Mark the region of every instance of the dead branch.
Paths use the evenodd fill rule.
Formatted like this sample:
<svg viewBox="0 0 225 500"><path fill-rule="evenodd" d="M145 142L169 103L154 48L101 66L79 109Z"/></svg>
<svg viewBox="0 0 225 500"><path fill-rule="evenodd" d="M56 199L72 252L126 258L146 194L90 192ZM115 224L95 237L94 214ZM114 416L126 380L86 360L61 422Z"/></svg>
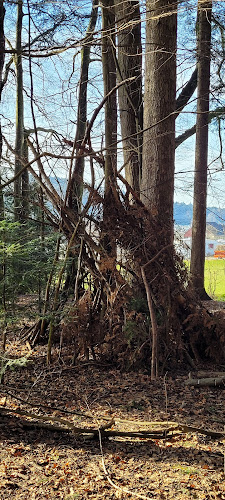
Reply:
<svg viewBox="0 0 225 500"><path fill-rule="evenodd" d="M150 316L151 320L152 330L152 349L151 370L151 379L153 380L158 377L158 360L157 356L158 332L157 322L152 297L152 295L149 284L148 284L144 268L142 265L141 270L142 277L146 292Z"/></svg>
<svg viewBox="0 0 225 500"><path fill-rule="evenodd" d="M185 381L185 385L190 385L194 387L207 386L214 387L222 385L225 385L225 376L221 377L203 378L199 378L195 379L191 378Z"/></svg>
<svg viewBox="0 0 225 500"><path fill-rule="evenodd" d="M27 411L19 409L13 409L0 406L0 414L3 414L19 416L23 416L36 421L38 426L45 428L47 423L48 429L55 431L55 430L63 432L71 432L74 434L90 434L95 436L99 436L99 431L103 437L127 437L151 439L166 439L171 438L180 433L187 433L194 432L220 439L225 437L225 432L219 432L209 429L199 428L194 426L173 422L157 422L157 424L161 424L161 428L154 430L150 427L156 425L156 422L135 422L137 421L130 422L134 425L144 424L150 426L149 430L128 431L112 430L107 428L116 423L116 419L113 418L108 422L97 428L83 427L79 427L70 421L60 417L47 415L45 416L40 415ZM26 423L32 424L30 420ZM34 421L32 425L36 425Z"/></svg>
<svg viewBox="0 0 225 500"><path fill-rule="evenodd" d="M201 371L197 371L196 376L196 378L202 378L221 377L225 377L225 372L219 371L203 371L199 370Z"/></svg>

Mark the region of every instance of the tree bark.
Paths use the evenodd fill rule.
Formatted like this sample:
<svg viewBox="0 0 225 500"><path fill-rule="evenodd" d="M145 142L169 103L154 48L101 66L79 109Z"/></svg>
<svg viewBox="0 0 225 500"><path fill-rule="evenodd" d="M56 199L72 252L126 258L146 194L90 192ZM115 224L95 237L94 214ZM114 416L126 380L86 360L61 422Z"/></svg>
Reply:
<svg viewBox="0 0 225 500"><path fill-rule="evenodd" d="M1 103L2 87L3 72L5 57L5 46L4 25L4 18L5 14L4 1L0 0L0 101ZM1 188L0 193L0 220L5 218L4 217L4 203L3 192ZM1 122L0 124L0 161L1 163L2 153L2 139ZM0 171L0 188L1 186L1 169Z"/></svg>
<svg viewBox="0 0 225 500"><path fill-rule="evenodd" d="M115 51L115 19L114 4L113 0L102 0L102 59L103 69L104 91L105 97L116 85L116 65L115 60L116 56ZM106 150L105 159L105 194L106 198L110 196L111 186L115 178L116 173L117 155L117 147L116 143L117 137L117 103L116 92L113 92L106 101L105 106L105 146Z"/></svg>
<svg viewBox="0 0 225 500"><path fill-rule="evenodd" d="M177 4L172 0L147 0L146 48L144 114L143 161L143 167L141 191L141 199L150 209L159 224L160 237L162 246L169 244L173 241L173 213L174 179L175 135L175 108L176 86L176 44L177 22Z"/></svg>
<svg viewBox="0 0 225 500"><path fill-rule="evenodd" d="M203 2L199 0L198 7L199 18L197 48L198 62L198 83L197 106L196 137L195 162L194 194L193 211L192 238L191 264L190 269L192 282L195 290L202 299L206 294L204 287L205 244L206 224L207 177L208 159L208 130L209 108L210 76L211 32L211 23L212 1Z"/></svg>
<svg viewBox="0 0 225 500"><path fill-rule="evenodd" d="M109 229L109 224L112 218L112 210L115 204L114 189L116 179L117 165L117 97L116 92L111 92L116 86L116 63L115 40L115 21L114 0L102 0L102 59L104 90L104 97L109 96L105 103L105 187L103 213L102 238L102 244L107 254L111 256L115 257L116 253L116 247L115 242L111 236Z"/></svg>
<svg viewBox="0 0 225 500"><path fill-rule="evenodd" d="M98 0L93 0L89 23L87 28L85 41L81 51L81 63L80 78L79 93L77 117L77 126L74 146L76 153L76 160L69 187L68 198L68 203L69 207L74 209L79 212L82 204L83 188L84 160L83 150L79 149L84 137L87 123L87 93L89 72L91 44L93 40L93 37L98 15Z"/></svg>
<svg viewBox="0 0 225 500"><path fill-rule="evenodd" d="M17 156L15 158L15 176L21 170L22 166L20 159L23 153L24 131L23 94L23 79L22 56L22 31L23 9L23 0L18 0L17 9L16 43L16 54L15 58L16 64L16 82L17 86L16 105L16 132L15 151ZM21 221L22 188L21 175L14 181L14 215L15 221Z"/></svg>
<svg viewBox="0 0 225 500"><path fill-rule="evenodd" d="M20 221L25 223L28 219L29 215L29 176L28 169L25 169L22 174L21 179L21 210ZM27 136L24 132L24 138L23 142L22 155L23 160L27 163L29 162L28 153L28 147ZM23 166L22 164L21 167Z"/></svg>
<svg viewBox="0 0 225 500"><path fill-rule="evenodd" d="M123 154L125 166L126 178L133 190L140 196L141 165L142 163L142 145L143 115L142 82L142 55L141 32L141 24L139 0L126 0L121 3L121 0L115 0L115 5L117 29L118 61L117 71L119 80L124 80L131 77L136 77L133 81L120 87L118 91L121 129L123 142Z"/></svg>

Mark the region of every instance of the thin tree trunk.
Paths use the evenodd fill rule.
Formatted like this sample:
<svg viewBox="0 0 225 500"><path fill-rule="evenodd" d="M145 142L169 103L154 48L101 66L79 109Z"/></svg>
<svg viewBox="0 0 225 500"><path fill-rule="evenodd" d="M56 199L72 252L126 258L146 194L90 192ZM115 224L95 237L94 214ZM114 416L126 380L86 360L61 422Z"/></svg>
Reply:
<svg viewBox="0 0 225 500"><path fill-rule="evenodd" d="M81 62L80 77L79 92L77 116L77 125L75 139L73 146L73 152L76 156L74 168L73 167L73 160L71 160L70 175L65 199L69 206L77 215L81 212L83 192L83 183L85 159L84 154L84 148L81 146L84 141L87 124L87 99L90 59L90 55L98 14L98 0L92 0L92 8L89 23L86 32L86 36L81 51ZM69 291L75 286L76 276L76 260L73 255L71 261L65 283L65 290Z"/></svg>
<svg viewBox="0 0 225 500"><path fill-rule="evenodd" d="M50 293L52 282L53 279L56 266L59 259L59 254L61 239L61 235L59 234L56 245L55 255L53 261L52 266L47 282L45 291L44 304L41 323L40 330L40 337L44 336L45 329L48 322L45 316L46 316L49 307L49 303Z"/></svg>
<svg viewBox="0 0 225 500"><path fill-rule="evenodd" d="M79 93L77 117L77 126L74 146L74 150L76 153L76 159L74 168L69 185L68 200L69 207L75 209L78 213L81 207L83 192L84 157L83 151L80 146L84 137L87 123L87 95L88 79L90 60L90 51L98 15L98 0L93 0L89 24L87 28L85 41L81 51L81 63L80 78Z"/></svg>
<svg viewBox="0 0 225 500"><path fill-rule="evenodd" d="M5 14L4 1L0 0L0 101L1 103L2 87L3 72L5 57L5 46L4 25L4 18ZM1 188L0 193L0 220L5 218L4 217L4 201L3 192ZM1 163L2 155L2 139L1 122L0 124L0 161ZM0 189L1 187L1 167L0 169Z"/></svg>
<svg viewBox="0 0 225 500"><path fill-rule="evenodd" d="M199 0L198 7L199 12L198 39L197 44L198 66L198 84L197 107L196 136L195 163L194 193L193 212L192 239L191 264L190 268L192 281L194 287L199 296L203 298L206 294L204 287L205 242L206 226L206 211L207 189L208 148L208 129L209 107L210 77L211 29L211 23L212 1L203 2Z"/></svg>
<svg viewBox="0 0 225 500"><path fill-rule="evenodd" d="M58 306L60 288L62 281L63 275L65 271L66 265L68 261L72 246L74 243L75 238L80 224L79 220L70 239L68 243L63 263L59 272L58 278L56 284L53 302L51 313L52 316L50 321L49 334L47 352L47 364L51 364L51 353L52 343L54 335L55 319L56 313Z"/></svg>
<svg viewBox="0 0 225 500"><path fill-rule="evenodd" d="M103 32L102 37L102 58L103 70L104 92L105 97L116 85L115 40L115 21L114 4L113 0L103 0L102 5L102 28ZM110 95L105 104L105 146L106 150L105 161L105 192L106 198L110 196L111 186L115 178L117 157L117 148L115 143L117 139L117 106L116 91Z"/></svg>
<svg viewBox="0 0 225 500"><path fill-rule="evenodd" d="M147 0L146 49L144 115L144 127L143 148L143 165L141 195L142 200L151 210L159 224L160 238L162 247L173 242L173 212L174 178L175 136L175 107L176 85L176 42L177 20L177 4L172 0Z"/></svg>
<svg viewBox="0 0 225 500"><path fill-rule="evenodd" d="M141 24L139 0L126 0L122 2L119 0L115 0L116 21L117 25L118 65L117 69L118 79L122 81L133 76L136 79L120 87L118 91L121 129L123 141L123 152L125 167L126 179L134 190L139 196L140 192L141 168L142 160L142 140L143 118L142 81L142 55L141 32Z"/></svg>
<svg viewBox="0 0 225 500"><path fill-rule="evenodd" d="M25 222L28 220L29 214L29 176L28 169L25 169L22 174L21 179L21 198L22 196L21 203L21 219L20 217L21 222ZM27 163L29 162L28 153L28 146L27 137L25 133L24 138L22 152L22 156L23 160ZM22 164L21 167L23 166Z"/></svg>
<svg viewBox="0 0 225 500"><path fill-rule="evenodd" d="M158 328L157 324L156 315L154 308L151 292L150 287L147 280L144 268L144 266L141 267L141 271L143 282L145 287L148 305L150 316L151 322L152 340L152 344L151 367L151 379L153 380L158 378Z"/></svg>
<svg viewBox="0 0 225 500"><path fill-rule="evenodd" d="M16 107L16 134L15 149L16 155L18 155L15 159L15 175L21 170L22 166L20 159L18 157L22 158L23 153L24 131L23 104L23 79L22 56L22 31L23 9L23 0L18 0L17 9L16 43L16 50L17 52L15 57L16 63L16 80L17 84ZM21 185L21 175L14 181L14 217L16 221L21 221L22 190Z"/></svg>
<svg viewBox="0 0 225 500"><path fill-rule="evenodd" d="M105 146L106 150L105 157L105 192L104 199L102 245L109 256L115 257L116 253L116 246L108 230L110 221L112 217L112 208L115 204L114 192L115 193L114 187L116 178L117 162L117 147L116 143L117 137L117 99L116 92L111 92L105 103ZM104 92L104 96L107 96L116 85L116 64L115 41L115 21L114 0L102 0L102 62L103 70Z"/></svg>

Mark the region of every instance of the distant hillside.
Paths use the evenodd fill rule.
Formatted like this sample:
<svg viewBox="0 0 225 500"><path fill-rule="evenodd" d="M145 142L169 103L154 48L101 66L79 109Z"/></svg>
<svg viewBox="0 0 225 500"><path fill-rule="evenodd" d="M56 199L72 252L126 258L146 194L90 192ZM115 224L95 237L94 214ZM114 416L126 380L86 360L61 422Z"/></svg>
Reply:
<svg viewBox="0 0 225 500"><path fill-rule="evenodd" d="M180 203L176 202L175 204L174 202L174 216L175 224L183 226L187 226L191 225L192 221L192 217L193 205L191 204L186 205L185 203ZM209 207L208 206L207 213L207 222L211 222L216 223L221 225L225 224L225 208Z"/></svg>
<svg viewBox="0 0 225 500"><path fill-rule="evenodd" d="M188 204L176 202L174 204L174 216L175 224L181 226L190 226L192 222L192 218L193 206L192 204ZM207 222L220 224L225 225L225 208L208 207L207 212ZM62 195L65 195L67 184L67 180L64 178L50 176L50 180L57 191L62 193ZM84 195L85 198L88 195Z"/></svg>
<svg viewBox="0 0 225 500"><path fill-rule="evenodd" d="M190 204L186 205L185 203L180 203L176 202L175 204L174 202L174 216L175 224L182 226L187 226L191 225L192 220L192 216L193 206Z"/></svg>

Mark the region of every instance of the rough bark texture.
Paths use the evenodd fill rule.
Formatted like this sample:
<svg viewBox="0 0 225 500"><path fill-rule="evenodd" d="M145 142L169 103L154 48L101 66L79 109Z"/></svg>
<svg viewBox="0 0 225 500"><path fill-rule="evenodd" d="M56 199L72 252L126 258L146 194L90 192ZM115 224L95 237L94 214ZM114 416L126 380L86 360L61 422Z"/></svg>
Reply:
<svg viewBox="0 0 225 500"><path fill-rule="evenodd" d="M176 65L176 42L177 20L176 2L172 0L148 0L147 5L146 50L144 116L143 159L143 165L141 195L142 200L151 210L161 228L162 238L162 246L172 242L173 234L173 210L174 176L175 128Z"/></svg>
<svg viewBox="0 0 225 500"><path fill-rule="evenodd" d="M16 108L16 132L15 151L18 156L15 159L15 176L21 170L22 166L20 159L18 157L22 158L23 151L24 131L23 103L23 79L22 56L21 54L22 50L22 46L21 42L22 32L23 6L23 0L18 0L17 15L16 38L16 47L17 53L15 57L16 61L16 79L17 85ZM15 180L14 187L14 216L16 221L21 221L21 205L22 201L21 182L21 176Z"/></svg>
<svg viewBox="0 0 225 500"><path fill-rule="evenodd" d="M102 233L102 244L108 255L116 255L116 247L112 240L111 236L108 232L108 224L112 214L111 210L115 202L114 197L114 187L116 178L117 164L117 100L116 92L112 92L105 103L105 146L106 150L105 157L105 188ZM103 70L104 92L104 96L107 96L112 89L116 86L116 64L115 41L115 21L114 0L103 0L102 5L102 60Z"/></svg>
<svg viewBox="0 0 225 500"><path fill-rule="evenodd" d="M199 1L199 16L198 39L197 51L198 53L198 90L197 111L196 134L195 168L194 189L193 215L192 236L191 269L191 275L193 284L196 291L200 296L204 297L204 274L205 252L206 213L207 183L208 151L208 126L209 104L210 74L210 55L211 33L211 19L212 1L206 2Z"/></svg>
<svg viewBox="0 0 225 500"><path fill-rule="evenodd" d="M68 201L69 207L79 211L82 202L83 190L84 159L83 151L79 148L85 135L87 120L87 93L89 72L91 44L92 44L94 32L97 20L98 12L98 0L93 0L89 23L87 28L85 41L81 51L81 65L80 76L79 95L77 117L77 126L75 140L75 149L77 157L72 175L68 196Z"/></svg>
<svg viewBox="0 0 225 500"><path fill-rule="evenodd" d="M103 0L102 5L102 59L103 69L104 91L105 97L116 85L116 73L115 50L115 19L114 4L113 0ZM116 91L110 95L105 104L105 146L106 150L105 161L105 191L106 197L110 195L111 187L116 171L116 162L117 158L116 153L117 148L115 143L117 139L117 106Z"/></svg>
<svg viewBox="0 0 225 500"><path fill-rule="evenodd" d="M21 214L20 218L21 222L25 222L28 220L29 214L29 176L28 169L27 169L22 173L21 184ZM24 132L23 148L22 149L22 158L27 164L29 160L28 155L28 149L27 136Z"/></svg>
<svg viewBox="0 0 225 500"><path fill-rule="evenodd" d="M4 20L5 12L3 0L0 0L0 101L1 103L2 85L2 80L4 64L5 56L4 50L5 48L4 25ZM0 219L4 219L4 202L2 190L0 192ZM1 123L0 125L0 160L1 162L2 152L2 138ZM0 187L1 185L1 169L0 171Z"/></svg>
<svg viewBox="0 0 225 500"><path fill-rule="evenodd" d="M131 77L135 77L135 80L119 88L118 92L120 113L121 130L123 141L123 153L127 180L136 193L139 195L140 191L141 167L142 159L142 136L141 132L143 128L143 111L142 88L142 55L141 32L141 25L139 1L135 0L132 1L128 0L121 2L121 0L115 0L116 19L117 27L118 55L118 66L117 71L119 80L124 80Z"/></svg>

